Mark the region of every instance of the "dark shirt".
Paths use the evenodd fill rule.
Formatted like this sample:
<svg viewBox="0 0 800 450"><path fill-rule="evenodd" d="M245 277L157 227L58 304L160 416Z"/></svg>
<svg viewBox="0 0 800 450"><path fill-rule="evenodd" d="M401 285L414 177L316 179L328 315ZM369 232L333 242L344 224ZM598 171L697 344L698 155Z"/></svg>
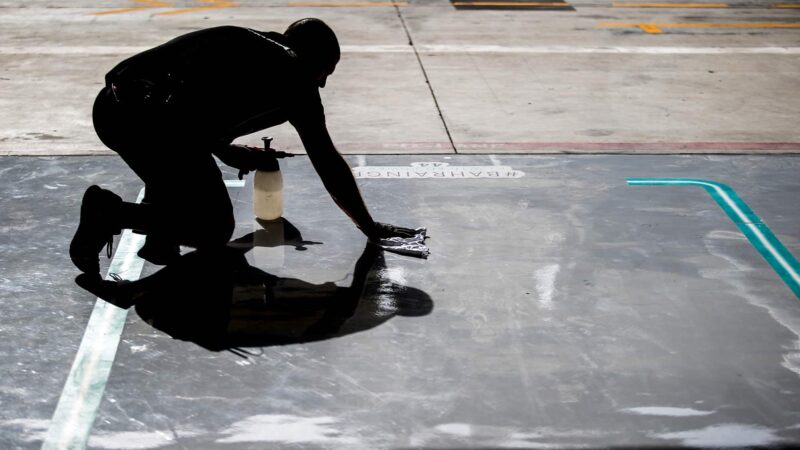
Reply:
<svg viewBox="0 0 800 450"><path fill-rule="evenodd" d="M175 131L192 135L212 145L227 145L238 137L288 121L298 128L309 130L324 126L324 111L315 81L307 74L295 53L288 47L282 34L232 26L222 26L189 33L127 59L119 64L106 75L106 85L112 87L121 104L130 104L143 110L156 109L166 112Z"/></svg>
<svg viewBox="0 0 800 450"><path fill-rule="evenodd" d="M94 119L98 134L108 146L139 151L155 140L167 147L173 143L191 152L199 148L211 152L226 164L239 169L253 170L256 154L241 146L230 145L235 138L288 121L296 128L310 160L332 198L368 237L376 235L377 229L363 201L349 166L336 149L327 130L317 82L290 48L282 34L231 26L223 26L189 33L123 61L106 75L106 87L102 97L112 104L96 105ZM185 151L174 157L189 157Z"/></svg>

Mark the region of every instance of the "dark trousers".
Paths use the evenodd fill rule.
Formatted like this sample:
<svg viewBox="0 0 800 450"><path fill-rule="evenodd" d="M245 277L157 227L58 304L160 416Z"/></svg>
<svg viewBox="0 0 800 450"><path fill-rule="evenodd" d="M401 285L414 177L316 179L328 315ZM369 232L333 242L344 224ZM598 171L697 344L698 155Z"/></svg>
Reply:
<svg viewBox="0 0 800 450"><path fill-rule="evenodd" d="M93 112L94 127L102 142L118 154L145 184L145 197L141 207L131 207L135 217L122 217L122 228L137 228L152 238L199 248L223 245L231 239L235 223L231 202L220 171L207 143L199 142L189 133L189 127L181 123L176 112L165 107L123 105L117 102L110 88L103 88L95 101Z"/></svg>

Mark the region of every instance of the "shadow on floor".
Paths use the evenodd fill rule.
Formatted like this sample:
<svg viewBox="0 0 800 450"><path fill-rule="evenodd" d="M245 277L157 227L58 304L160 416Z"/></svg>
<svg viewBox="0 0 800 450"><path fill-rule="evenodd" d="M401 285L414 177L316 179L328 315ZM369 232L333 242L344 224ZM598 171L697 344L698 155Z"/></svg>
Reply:
<svg viewBox="0 0 800 450"><path fill-rule="evenodd" d="M98 296L122 307L134 306L137 313L144 321L175 338L192 342L213 351L307 342L333 338L373 328L396 316L421 316L429 314L433 308L432 298L423 291L395 283L388 277L382 250L368 243L355 265L351 286L341 287L331 282L315 284L298 279L277 277L248 264L244 255L255 246L293 245L297 248L317 243L302 240L298 233L283 240L267 236L269 230L260 230L230 243L225 249L212 252L195 251L181 256L178 261L143 279L115 286L113 292L95 292ZM297 230L286 222L282 229Z"/></svg>

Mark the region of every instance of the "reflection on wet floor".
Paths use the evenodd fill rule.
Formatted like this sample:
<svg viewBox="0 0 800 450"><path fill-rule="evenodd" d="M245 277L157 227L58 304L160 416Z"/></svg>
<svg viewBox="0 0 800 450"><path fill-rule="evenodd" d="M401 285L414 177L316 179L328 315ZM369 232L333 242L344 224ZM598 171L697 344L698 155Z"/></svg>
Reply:
<svg viewBox="0 0 800 450"><path fill-rule="evenodd" d="M794 255L799 255L796 223L797 157L580 156L454 156L449 158L429 156L365 156L364 167L410 167L423 160L461 167L506 165L526 175L513 178L367 178L359 180L376 217L430 228L432 257L426 260L385 253L371 247L317 184L301 182L313 177L313 166L302 156L287 163L286 221L259 223L253 220L251 185L229 187L237 218L236 240L219 253L187 252L168 268L146 264L140 280L88 294L73 283L76 272L64 250L74 230L81 190L96 182L132 200L141 187L116 159L40 158L0 167L12 196L0 200L8 219L4 243L3 278L2 326L10 331L0 343L6 362L0 401L10 407L0 413L0 447L25 448L47 431L97 295L129 308L116 355L101 362L111 368L88 439L91 448L131 448L133 435L163 447L218 448L569 448L784 446L798 442L798 339L800 327L798 299L707 193L695 188L636 188L626 185L628 177L677 176L728 182ZM122 242L110 264L137 254ZM75 179L79 167L92 175ZM185 225L203 226L202 216ZM59 220L36 220L45 213Z"/></svg>
<svg viewBox="0 0 800 450"><path fill-rule="evenodd" d="M105 282L93 291L99 296L124 308L133 306L141 318L151 325L177 339L192 341L210 350L236 349L242 347L261 347L313 341L354 333L375 327L397 315L404 316L427 315L434 307L429 295L418 289L398 284L388 276L381 248L371 244L366 246L355 265L350 286L340 287L333 282L315 284L299 279L275 276L249 264L243 255L256 247L292 246L299 250L321 242L304 241L298 229L285 219L274 222L260 222L262 228L231 242L227 248L219 251L194 251L181 256L178 261L145 278L120 284Z"/></svg>

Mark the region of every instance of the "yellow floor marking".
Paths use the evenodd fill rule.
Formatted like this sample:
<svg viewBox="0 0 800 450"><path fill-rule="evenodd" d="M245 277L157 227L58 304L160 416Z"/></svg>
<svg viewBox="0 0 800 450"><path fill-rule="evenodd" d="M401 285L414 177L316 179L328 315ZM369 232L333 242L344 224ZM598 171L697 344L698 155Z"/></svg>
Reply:
<svg viewBox="0 0 800 450"><path fill-rule="evenodd" d="M515 2L493 1L476 1L474 2L452 2L452 5L457 6L538 6L561 7L571 7L571 4L560 2Z"/></svg>
<svg viewBox="0 0 800 450"><path fill-rule="evenodd" d="M658 34L662 33L662 31L658 26L650 24L643 24L638 26L644 31L651 34Z"/></svg>
<svg viewBox="0 0 800 450"><path fill-rule="evenodd" d="M648 33L657 34L661 33L663 28L800 28L800 23L668 23L660 24L638 23L625 23L603 22L598 25L602 27L637 27Z"/></svg>
<svg viewBox="0 0 800 450"><path fill-rule="evenodd" d="M168 2L161 1L155 0L129 0L136 3L141 3L149 5L149 6L134 7L111 10L92 13L92 15L103 15L123 13L132 12L155 8L166 7L172 6L172 3Z"/></svg>
<svg viewBox="0 0 800 450"><path fill-rule="evenodd" d="M238 6L239 3L230 1L218 0L197 0L198 2L209 4L209 6L205 6L181 9L177 10L162 12L154 13L154 15L174 15L178 14L208 10L225 8Z"/></svg>
<svg viewBox="0 0 800 450"><path fill-rule="evenodd" d="M729 5L725 3L637 3L617 2L613 2L612 7L637 7L668 8L727 8Z"/></svg>
<svg viewBox="0 0 800 450"><path fill-rule="evenodd" d="M800 8L800 4L775 4L771 5L771 9L772 8L795 9Z"/></svg>
<svg viewBox="0 0 800 450"><path fill-rule="evenodd" d="M362 7L385 6L406 6L409 4L405 2L394 2L390 1L386 2L376 1L374 2L369 1L365 2L289 2L287 6L300 7L308 6L313 7Z"/></svg>

